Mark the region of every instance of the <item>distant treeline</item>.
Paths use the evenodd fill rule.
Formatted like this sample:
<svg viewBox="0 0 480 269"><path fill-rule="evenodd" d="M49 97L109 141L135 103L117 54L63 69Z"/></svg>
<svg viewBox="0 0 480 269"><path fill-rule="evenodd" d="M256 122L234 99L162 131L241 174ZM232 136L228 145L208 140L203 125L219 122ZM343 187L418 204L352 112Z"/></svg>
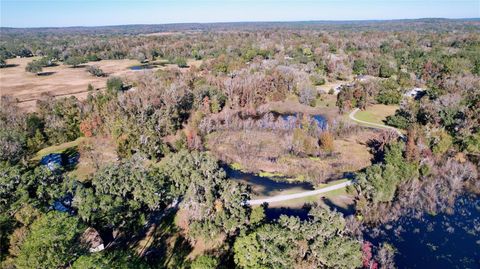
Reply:
<svg viewBox="0 0 480 269"><path fill-rule="evenodd" d="M360 31L376 30L385 31L403 31L407 30L426 31L438 31L445 32L453 30L464 30L477 31L480 27L480 18L460 19L430 18L426 19L383 20L340 21L306 21L284 22L232 22L210 23L185 23L122 25L85 27L81 26L67 27L54 27L22 28L0 27L2 34L1 40L7 38L11 35L63 34L72 35L70 34L117 35L128 35L145 34L159 32L184 31L229 31L234 30L245 31L268 30L281 28L288 29L318 30L327 31L343 30Z"/></svg>

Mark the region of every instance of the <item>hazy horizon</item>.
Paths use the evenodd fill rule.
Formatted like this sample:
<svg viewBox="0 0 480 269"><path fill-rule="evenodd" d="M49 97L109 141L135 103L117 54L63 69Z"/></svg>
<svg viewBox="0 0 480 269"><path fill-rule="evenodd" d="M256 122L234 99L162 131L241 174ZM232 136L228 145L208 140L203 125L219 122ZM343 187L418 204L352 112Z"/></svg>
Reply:
<svg viewBox="0 0 480 269"><path fill-rule="evenodd" d="M119 0L88 1L68 0L63 1L53 0L19 1L1 0L1 27L23 28L44 27L82 27L151 24L210 23L261 22L331 21L342 21L403 20L436 18L453 19L475 19L480 17L480 1L464 0L460 1L404 0L362 0L315 1L303 0L298 1L246 0L235 0L221 1L217 0L203 1L186 0L182 1L141 1Z"/></svg>
<svg viewBox="0 0 480 269"><path fill-rule="evenodd" d="M308 23L323 22L330 23L353 22L384 22L407 21L432 20L438 19L439 20L460 20L458 21L479 20L480 22L480 17L453 18L437 17L424 17L426 18L392 19L368 19L346 20L304 20L262 21L227 21L205 22L181 22L159 23L143 23L121 24L99 25L81 25L59 26L31 26L23 27L5 26L1 25L0 28L10 28L14 29L16 28L20 29L25 28L25 29L34 28L74 28L78 27L84 28L107 27L131 26L152 25L179 25L186 24L184 25L193 24L222 24L253 23Z"/></svg>

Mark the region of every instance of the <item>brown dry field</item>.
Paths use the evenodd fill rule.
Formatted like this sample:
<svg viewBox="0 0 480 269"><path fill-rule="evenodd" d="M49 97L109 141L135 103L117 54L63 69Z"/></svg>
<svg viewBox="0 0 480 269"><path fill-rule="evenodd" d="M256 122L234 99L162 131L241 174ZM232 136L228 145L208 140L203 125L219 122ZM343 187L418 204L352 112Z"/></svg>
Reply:
<svg viewBox="0 0 480 269"><path fill-rule="evenodd" d="M118 76L130 81L134 80L137 75L146 72L152 72L159 69L167 69L176 68L176 65L167 65L163 67L141 70L130 70L129 67L140 64L135 60L104 60L96 62L90 62L76 68L66 66L61 63L57 66L43 68L43 73L51 73L48 75L36 75L25 71L25 66L35 58L17 58L7 60L7 64L14 66L0 69L0 96L10 96L19 101L19 107L30 111L34 110L36 105L36 101L44 94L60 97L73 95L82 100L88 96L87 87L89 83L96 89L104 89L108 77L94 77L86 71L85 67L89 65L95 65L99 67L110 76ZM199 67L202 61L197 61L189 60L187 63L191 66Z"/></svg>
<svg viewBox="0 0 480 269"><path fill-rule="evenodd" d="M25 71L25 66L36 58L16 58L14 59L9 59L7 63L15 66L0 69L0 90L2 96L11 96L19 101L19 106L24 108L31 109L35 107L36 100L40 98L42 94L47 94L55 96L62 96L73 95L80 99L86 98L88 84L92 84L94 88L99 89L104 88L106 83L107 77L95 77L85 71L85 66L90 65L95 65L99 67L110 76L126 76L135 72L135 71L127 69L131 66L138 64L138 61L132 60L105 60L97 62L90 62L80 67L74 68L60 64L58 66L42 68L44 73L52 73L48 75L36 75Z"/></svg>

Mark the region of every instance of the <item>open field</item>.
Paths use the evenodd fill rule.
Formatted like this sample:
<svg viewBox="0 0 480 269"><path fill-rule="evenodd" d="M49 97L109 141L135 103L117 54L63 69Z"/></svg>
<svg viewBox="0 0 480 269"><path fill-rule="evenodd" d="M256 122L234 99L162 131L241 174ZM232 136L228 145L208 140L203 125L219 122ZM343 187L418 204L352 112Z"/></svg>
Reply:
<svg viewBox="0 0 480 269"><path fill-rule="evenodd" d="M320 91L321 92L327 93L332 89L334 89L338 87L339 86L350 83L353 79L353 77L350 77L345 80L336 80L330 79L323 85L316 86L316 89Z"/></svg>
<svg viewBox="0 0 480 269"><path fill-rule="evenodd" d="M124 76L130 73L131 75L134 71L127 69L133 65L138 64L138 61L132 60L106 60L95 62L89 62L82 66L75 68L61 64L57 66L43 68L44 75L36 75L25 71L25 66L36 58L16 58L14 59L8 59L7 64L15 66L0 69L0 74L1 96L7 95L12 97L18 99L20 107L31 109L35 106L36 100L40 98L42 94L47 94L55 96L64 96L73 95L81 99L85 98L88 94L87 89L89 83L96 89L104 88L108 77L96 77L86 72L85 65L95 65L111 76Z"/></svg>
<svg viewBox="0 0 480 269"><path fill-rule="evenodd" d="M0 96L10 96L18 100L20 107L25 109L31 111L35 108L36 100L40 99L43 94L59 97L73 95L80 99L85 99L88 95L87 87L89 83L96 89L104 89L108 77L96 77L86 72L85 66L92 65L97 66L110 76L117 76L125 79L128 81L133 81L137 75L146 72L153 72L159 69L167 69L176 68L175 64L168 64L164 66L150 69L134 70L128 69L132 66L139 65L139 61L126 59L122 60L104 60L96 62L90 62L75 68L61 64L57 66L43 68L43 72L39 75L33 74L25 71L26 65L38 57L20 58L8 59L7 63L10 67L0 68ZM190 66L200 66L202 62L191 59L186 62Z"/></svg>
<svg viewBox="0 0 480 269"><path fill-rule="evenodd" d="M399 107L395 105L387 105L377 104L369 107L365 110L362 110L356 113L355 116L358 119L363 121L370 122L378 124L385 124L384 120L389 116L395 114L395 112Z"/></svg>

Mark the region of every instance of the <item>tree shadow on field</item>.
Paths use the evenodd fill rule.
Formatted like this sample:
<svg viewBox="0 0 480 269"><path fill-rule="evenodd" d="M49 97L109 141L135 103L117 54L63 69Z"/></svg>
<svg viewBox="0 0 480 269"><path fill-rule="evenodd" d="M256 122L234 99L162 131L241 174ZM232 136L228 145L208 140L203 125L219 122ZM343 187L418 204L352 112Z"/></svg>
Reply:
<svg viewBox="0 0 480 269"><path fill-rule="evenodd" d="M349 216L354 214L355 212L355 208L353 204L350 204L346 206L348 207L343 207L336 204L329 198L324 197L323 196L322 201L326 205L332 210L336 210L336 211L341 213L345 216Z"/></svg>
<svg viewBox="0 0 480 269"><path fill-rule="evenodd" d="M1 68L10 68L20 66L17 64L7 64L5 65L0 67Z"/></svg>
<svg viewBox="0 0 480 269"><path fill-rule="evenodd" d="M148 262L150 264L154 265L159 265L159 268L185 268L189 263L189 259L186 257L192 252L192 247L186 238L181 234L179 229L175 223L175 218L176 214L173 212L164 218L158 226L153 236L153 242L144 253L144 257Z"/></svg>
<svg viewBox="0 0 480 269"><path fill-rule="evenodd" d="M75 69L85 68L88 66L85 64L81 64L77 65L73 66L74 65L70 66L70 68Z"/></svg>
<svg viewBox="0 0 480 269"><path fill-rule="evenodd" d="M49 72L41 72L36 75L38 76L49 76L55 74L56 72L51 71Z"/></svg>

